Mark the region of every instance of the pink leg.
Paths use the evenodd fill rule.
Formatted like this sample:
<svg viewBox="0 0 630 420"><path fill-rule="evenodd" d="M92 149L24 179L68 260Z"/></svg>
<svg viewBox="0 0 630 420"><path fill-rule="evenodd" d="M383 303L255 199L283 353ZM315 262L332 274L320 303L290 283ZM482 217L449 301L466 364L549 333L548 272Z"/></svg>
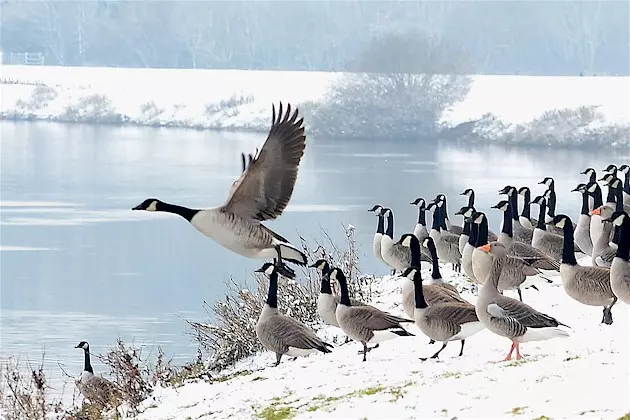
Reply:
<svg viewBox="0 0 630 420"><path fill-rule="evenodd" d="M516 359L519 360L523 357L521 355L520 352L520 343L518 342L516 342Z"/></svg>
<svg viewBox="0 0 630 420"><path fill-rule="evenodd" d="M508 361L511 360L512 354L517 345L517 343L516 342L512 342L512 345L508 354L504 360L504 361Z"/></svg>

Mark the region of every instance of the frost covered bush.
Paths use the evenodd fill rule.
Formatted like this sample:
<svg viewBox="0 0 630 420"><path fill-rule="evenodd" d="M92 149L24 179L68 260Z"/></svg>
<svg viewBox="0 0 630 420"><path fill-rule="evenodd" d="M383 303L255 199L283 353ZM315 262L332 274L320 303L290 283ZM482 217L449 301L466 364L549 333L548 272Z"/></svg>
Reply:
<svg viewBox="0 0 630 420"><path fill-rule="evenodd" d="M49 102L55 99L58 95L57 91L53 88L45 85L37 85L33 90L30 97L26 100L19 99L16 103L16 107L18 111L29 115L41 110L47 106Z"/></svg>
<svg viewBox="0 0 630 420"><path fill-rule="evenodd" d="M77 122L102 123L111 124L122 123L123 119L121 115L116 113L110 99L106 96L101 94L94 94L81 97L76 103L66 106L64 112L55 119L60 121Z"/></svg>
<svg viewBox="0 0 630 420"><path fill-rule="evenodd" d="M236 117L239 113L239 107L253 102L255 98L251 95L234 94L230 98L214 103L206 104L205 109L205 116L209 118L226 117Z"/></svg>
<svg viewBox="0 0 630 420"><path fill-rule="evenodd" d="M225 368L240 360L264 349L256 337L255 328L258 318L267 298L268 278L261 274L255 274L255 291L248 290L243 282L238 282L231 279L227 285L228 293L224 299L212 305L203 304L213 322L207 323L188 321L194 335L201 347L211 355L210 369L217 370ZM315 328L320 322L317 312L317 299L320 288L320 280L314 269L305 270L302 279L294 280L280 278L278 284L278 307L280 312ZM358 257L354 235L354 227L346 228L347 249L341 250L333 245L328 235L324 234L327 247L320 243L311 252L302 239L302 248L312 262L320 258L326 258L332 265L342 268L348 277L350 290L354 297L364 300L370 300L372 278L368 276L361 276L359 272Z"/></svg>

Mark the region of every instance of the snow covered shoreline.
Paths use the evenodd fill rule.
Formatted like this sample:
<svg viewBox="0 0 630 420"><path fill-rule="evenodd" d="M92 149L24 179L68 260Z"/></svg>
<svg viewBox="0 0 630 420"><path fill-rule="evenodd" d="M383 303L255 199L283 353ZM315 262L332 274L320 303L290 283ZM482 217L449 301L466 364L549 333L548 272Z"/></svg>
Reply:
<svg viewBox="0 0 630 420"><path fill-rule="evenodd" d="M147 126L168 126L204 129L267 131L271 105L279 100L302 106L308 115L309 104L325 102L327 90L345 75L340 73L273 71L143 69L71 67L45 67L5 65L0 67L1 86L0 118L12 120L46 120L72 122L93 122ZM630 126L630 101L626 94L630 89L630 77L540 77L518 76L473 76L473 84L467 98L444 115L442 124L452 127L465 122L477 120L486 114L491 114L504 125L527 123L550 111L562 109L574 109L581 106L596 106L603 119L598 125Z"/></svg>

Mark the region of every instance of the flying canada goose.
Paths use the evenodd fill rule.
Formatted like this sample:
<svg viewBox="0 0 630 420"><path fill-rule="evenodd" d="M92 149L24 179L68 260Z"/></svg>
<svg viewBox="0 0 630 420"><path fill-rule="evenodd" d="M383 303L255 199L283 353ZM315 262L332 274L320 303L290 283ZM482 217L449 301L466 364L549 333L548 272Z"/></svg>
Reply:
<svg viewBox="0 0 630 420"><path fill-rule="evenodd" d="M539 278L528 279L528 276L538 276L541 272L530 265L534 259L522 259L507 255L501 258L506 259L502 265L502 270L498 286L498 290L502 293L506 290L516 290L522 302L522 297L521 286L526 287L538 282ZM480 247L488 243L486 231L487 227L487 218L485 214L481 212L477 212L473 217L473 222L478 225L478 234L476 246L472 254L472 266L475 277L481 285L485 282L492 266L492 259L487 253L482 251ZM529 284L524 284L527 279Z"/></svg>
<svg viewBox="0 0 630 420"><path fill-rule="evenodd" d="M506 200L502 200L496 205L491 207L503 211L503 217L502 230L499 236L498 241L505 245L508 250L508 254L515 257L530 259L532 260L531 266L541 270L548 270L559 271L560 264L529 244L518 242L513 240L513 236L512 211L510 203Z"/></svg>
<svg viewBox="0 0 630 420"><path fill-rule="evenodd" d="M367 306L362 306L358 307L352 306L349 295L346 278L341 269L336 267L331 270L330 276L331 280L339 282L341 297L340 303L337 307L336 312L336 317L342 331L352 339L359 342L363 345L363 350L358 352L363 355L363 361L366 361L366 354L373 349L379 347L378 343L398 337L414 336L406 330L399 324L413 322L413 320L397 317L373 307ZM368 347L368 344L377 344L372 347Z"/></svg>
<svg viewBox="0 0 630 420"><path fill-rule="evenodd" d="M601 188L597 182L589 182L586 188L589 194L593 201L589 204L590 208L594 209L598 208L603 205L603 201L602 192ZM603 224L602 220L600 216L591 214L590 228L589 226L591 240L596 241L601 234L603 229Z"/></svg>
<svg viewBox="0 0 630 420"><path fill-rule="evenodd" d="M511 204L511 208L516 210L512 213L513 221L513 238L518 241L524 243L531 244L533 235L533 229L523 226L520 222L518 215L518 202L517 191L515 187L509 185L502 188L504 189L499 190L499 194L504 194L508 196L508 200Z"/></svg>
<svg viewBox="0 0 630 420"><path fill-rule="evenodd" d="M464 249L470 238L472 225L472 222L466 220L477 210L472 206L463 206L459 211L454 214L457 215L462 215L464 218L464 228L462 233L459 237L458 248L462 256L462 261L464 256Z"/></svg>
<svg viewBox="0 0 630 420"><path fill-rule="evenodd" d="M610 268L612 261L616 255L617 245L611 246L610 243L611 234L614 227L612 223L605 220L610 218L615 211L615 209L607 205L603 205L595 209L591 212L592 215L601 216L603 224L603 229L600 237L595 240L593 244L593 249L591 257L592 265L596 267L601 267Z"/></svg>
<svg viewBox="0 0 630 420"><path fill-rule="evenodd" d="M625 212L615 212L609 219L613 224L621 228L618 247L616 255L611 265L610 275L611 287L614 295L630 306L630 264L629 260L630 248L630 216Z"/></svg>
<svg viewBox="0 0 630 420"><path fill-rule="evenodd" d="M262 147L248 167L231 187L227 201L221 206L209 209L193 209L163 202L155 198L147 199L131 210L158 211L173 213L180 215L206 236L211 238L224 247L242 256L258 259L272 258L277 261L278 267L282 274L288 277L294 277L294 271L283 264L284 260L303 266L307 263L307 256L281 236L264 226L259 222L275 219L280 216L290 201L297 177L300 162L304 152L306 139L303 125L303 118L298 119L298 109L291 116L291 105L287 106L284 116L281 102L276 119L276 109L272 106L272 124L269 134Z"/></svg>
<svg viewBox="0 0 630 420"><path fill-rule="evenodd" d="M387 264L383 258L381 252L381 244L383 235L385 231L384 229L384 225L383 206L377 204L367 211L374 212L378 219L376 231L374 235L373 242L373 254L378 260L384 264Z"/></svg>
<svg viewBox="0 0 630 420"><path fill-rule="evenodd" d="M440 201L444 204L438 206L442 213L442 218L443 226L445 225L447 231L453 234L459 235L463 232L463 227L451 224L450 220L448 216L446 197L444 194L438 194L434 200L435 201Z"/></svg>
<svg viewBox="0 0 630 420"><path fill-rule="evenodd" d="M427 206L427 210L436 207L433 213L433 218L432 227L429 236L434 240L439 259L444 262L451 263L455 271L461 271L461 254L459 250L459 236L449 232L442 230L442 220L443 214L440 208L440 204L445 203L441 200L437 202L433 201Z"/></svg>
<svg viewBox="0 0 630 420"><path fill-rule="evenodd" d="M382 211L384 217L387 221L387 226L381 242L381 254L384 260L394 271L399 269L401 273L410 266L412 259L411 253L409 249L393 241L394 221L393 211L389 208L384 208ZM430 257L425 256L421 256L421 260L427 261Z"/></svg>
<svg viewBox="0 0 630 420"><path fill-rule="evenodd" d="M591 198L587 190L587 184L580 184L571 192L580 192L582 195L582 204L581 211L574 234L575 241L583 252L592 257L593 247L593 243L590 234L590 218L591 218L589 206L589 199Z"/></svg>
<svg viewBox="0 0 630 420"><path fill-rule="evenodd" d="M89 345L86 341L82 341L74 347L84 350L84 368L77 383L77 386L82 395L92 403L102 407L115 407L120 404L122 397L121 392L115 384L99 376L95 376L90 359L90 350Z"/></svg>
<svg viewBox="0 0 630 420"><path fill-rule="evenodd" d="M622 164L624 165L619 166L618 171L624 175L623 192L623 201L625 205L630 205L630 166L626 164Z"/></svg>
<svg viewBox="0 0 630 420"><path fill-rule="evenodd" d="M469 303L454 302L438 303L430 306L426 301L420 271L414 267L409 267L403 275L413 282L415 303L414 316L415 323L421 331L433 341L441 341L443 345L431 358L435 359L447 345L449 341L461 340L461 348L459 356L463 355L465 339L485 328L476 315L475 306ZM425 361L428 358L420 358Z"/></svg>
<svg viewBox="0 0 630 420"><path fill-rule="evenodd" d="M466 189L466 190L461 193L460 194L460 195L468 197L468 200L467 207L474 207L475 201L475 193L473 189L469 188Z"/></svg>
<svg viewBox="0 0 630 420"><path fill-rule="evenodd" d="M515 349L517 360L521 359L519 344L525 342L547 340L552 338L569 336L568 332L557 327L567 325L560 322L551 316L541 313L530 306L520 301L501 295L497 288L505 259L507 252L505 246L498 242L484 245L480 249L484 252L489 253L494 259L487 279L480 289L476 304L476 312L479 319L487 329L496 334L508 338L513 342L508 354L504 360L511 360L512 353Z"/></svg>
<svg viewBox="0 0 630 420"><path fill-rule="evenodd" d="M311 328L298 321L279 313L277 305L278 271L276 266L272 263L264 263L262 267L254 271L264 273L269 276L269 284L268 297L259 317L256 327L256 336L266 349L276 354L276 362L274 366L278 366L284 353L294 358L307 356L318 351L324 353L330 353L333 346L319 338Z"/></svg>
<svg viewBox="0 0 630 420"><path fill-rule="evenodd" d="M575 257L573 238L573 231L571 228L570 217L560 214L555 217L553 223L558 227L565 229L562 258L562 262L560 270L561 277L564 289L568 296L583 304L593 306L604 306L603 313L602 323L609 325L613 324L613 319L611 309L617 301L617 298L612 291L610 280L610 270L606 268L579 266Z"/></svg>
<svg viewBox="0 0 630 420"><path fill-rule="evenodd" d="M521 225L529 229L533 229L537 223L537 220L531 217L531 192L528 186L524 186L519 189L518 192L519 195L523 196L523 209L521 214L518 218ZM518 214L518 208L513 210Z"/></svg>
<svg viewBox="0 0 630 420"><path fill-rule="evenodd" d="M563 236L558 235L547 231L547 223L544 223L546 211L546 200L544 196L538 196L531 202L540 206L538 222L533 234L531 245L549 257L557 261L560 261L562 257L563 241L564 241Z"/></svg>

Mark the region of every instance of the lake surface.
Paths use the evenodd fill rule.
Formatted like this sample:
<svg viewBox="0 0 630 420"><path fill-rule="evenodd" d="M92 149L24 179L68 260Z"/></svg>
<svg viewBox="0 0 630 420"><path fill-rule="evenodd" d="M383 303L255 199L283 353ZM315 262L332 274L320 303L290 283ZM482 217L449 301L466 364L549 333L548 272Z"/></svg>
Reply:
<svg viewBox="0 0 630 420"><path fill-rule="evenodd" d="M93 353L105 353L119 337L130 343L161 347L179 363L193 359L197 348L182 319L207 320L202 301L213 302L225 295L225 279L247 280L262 263L232 254L196 231L178 216L130 211L148 196L196 208L223 204L230 184L240 175L240 151L252 152L264 141L264 134L201 132L192 130L1 122L1 137L0 358L12 355L38 360L45 349L48 370L55 371L58 362L72 375L82 370L82 354L73 347L82 339L90 342ZM555 177L559 210L577 218L581 202L579 194L568 192L587 178L579 173L590 165L599 170L611 163L628 162L630 156L610 156L606 151L440 146L411 142L389 143L369 140L345 142L310 138L293 197L285 215L266 225L299 244L298 233L313 244L325 229L339 245L344 246L342 225L355 225L363 271L380 275L389 271L370 254L376 219L367 209L377 203L393 207L396 218L395 236L414 230L416 211L409 203L417 197L432 198L443 192L449 197L448 208L453 223L462 223L453 213L467 201L458 194L470 186L477 192L477 208L488 212L493 231L498 232L500 212L488 208L500 199L496 191L507 184L531 186L535 195L545 191L537 182L546 176Z"/></svg>

